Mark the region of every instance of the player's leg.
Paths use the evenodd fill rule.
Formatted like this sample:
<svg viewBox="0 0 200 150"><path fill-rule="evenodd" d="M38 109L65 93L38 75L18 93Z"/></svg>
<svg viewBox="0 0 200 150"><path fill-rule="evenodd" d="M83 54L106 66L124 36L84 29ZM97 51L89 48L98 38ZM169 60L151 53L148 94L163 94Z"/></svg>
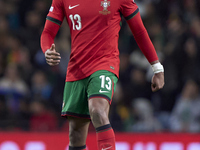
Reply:
<svg viewBox="0 0 200 150"><path fill-rule="evenodd" d="M69 146L69 150L86 150L86 141L88 130L88 126L89 128L90 121L89 119L85 119L73 117L68 117L69 125L69 137L70 141Z"/></svg>
<svg viewBox="0 0 200 150"><path fill-rule="evenodd" d="M106 99L102 98L91 98L89 101L89 108L91 119L93 124L96 129L97 136L98 150L115 150L115 135L113 130L110 124L108 116L109 109L110 105Z"/></svg>
<svg viewBox="0 0 200 150"><path fill-rule="evenodd" d="M102 70L96 72L90 76L90 82L88 88L88 92L89 102L88 100L89 106L89 110L91 118L93 124L96 129L97 134L98 150L115 150L115 136L112 128L109 121L108 115L111 102L112 98L116 85L117 81L117 77L113 74L112 73L107 71Z"/></svg>
<svg viewBox="0 0 200 150"><path fill-rule="evenodd" d="M66 82L63 97L63 101L62 116L68 117L69 125L69 140L70 138L69 145L69 150L86 150L86 139L89 125L90 121L90 117L88 107L88 103L86 91L86 85L87 79L85 79L81 80L72 82Z"/></svg>
<svg viewBox="0 0 200 150"><path fill-rule="evenodd" d="M91 120L95 128L101 127L103 125L110 124L108 117L108 116L110 105L106 99L102 98L90 98L89 101L89 109Z"/></svg>

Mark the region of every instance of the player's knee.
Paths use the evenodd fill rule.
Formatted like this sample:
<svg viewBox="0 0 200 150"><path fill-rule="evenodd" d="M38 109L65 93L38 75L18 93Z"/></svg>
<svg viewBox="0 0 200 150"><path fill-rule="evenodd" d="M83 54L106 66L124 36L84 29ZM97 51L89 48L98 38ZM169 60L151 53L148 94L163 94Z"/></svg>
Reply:
<svg viewBox="0 0 200 150"><path fill-rule="evenodd" d="M108 117L106 111L105 111L98 107L94 107L90 108L90 113L91 119L95 127L96 126L103 125L108 121Z"/></svg>

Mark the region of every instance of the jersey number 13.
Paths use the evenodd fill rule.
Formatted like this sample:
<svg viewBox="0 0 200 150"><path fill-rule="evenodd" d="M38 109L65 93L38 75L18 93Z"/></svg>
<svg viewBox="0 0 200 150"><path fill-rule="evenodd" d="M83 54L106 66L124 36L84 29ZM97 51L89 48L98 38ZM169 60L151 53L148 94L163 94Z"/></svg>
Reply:
<svg viewBox="0 0 200 150"><path fill-rule="evenodd" d="M69 15L70 20L71 18L73 30L80 30L82 28L81 19L80 15L76 14L74 15L70 14L72 15Z"/></svg>

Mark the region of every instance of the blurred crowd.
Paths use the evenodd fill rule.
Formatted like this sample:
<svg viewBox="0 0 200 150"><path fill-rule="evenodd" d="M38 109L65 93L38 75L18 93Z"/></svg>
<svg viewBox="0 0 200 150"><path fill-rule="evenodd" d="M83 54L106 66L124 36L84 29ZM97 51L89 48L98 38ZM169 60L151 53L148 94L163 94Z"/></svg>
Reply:
<svg viewBox="0 0 200 150"><path fill-rule="evenodd" d="M120 58L120 77L112 103L110 113L110 117L111 123L115 131L138 132L200 132L200 58L200 17L200 0L135 0L139 8L145 26L158 54L159 58L165 69L165 86L162 90L155 93L151 92L151 78L153 73L149 64L139 49L129 28L124 19L120 34L119 42ZM61 54L61 62L58 66L52 67L48 66L45 61L44 55L40 47L40 37L51 2L50 0L0 0L0 131L60 131L67 130L67 120L59 116L61 111L63 90L65 82L65 76L70 53L70 32L65 20L55 40L56 48ZM95 131L91 126L90 131Z"/></svg>

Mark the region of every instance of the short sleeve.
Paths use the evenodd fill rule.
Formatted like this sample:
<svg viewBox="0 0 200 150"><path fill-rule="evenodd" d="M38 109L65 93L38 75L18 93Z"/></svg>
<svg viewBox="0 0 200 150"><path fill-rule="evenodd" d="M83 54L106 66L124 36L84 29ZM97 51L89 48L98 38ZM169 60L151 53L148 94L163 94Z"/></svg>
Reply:
<svg viewBox="0 0 200 150"><path fill-rule="evenodd" d="M49 20L59 25L61 25L64 18L64 13L63 4L62 0L53 0L52 4L49 10L49 12L47 16L47 20Z"/></svg>
<svg viewBox="0 0 200 150"><path fill-rule="evenodd" d="M121 5L120 11L126 20L130 20L132 18L139 12L139 8L138 7L134 1L135 0L123 0L123 1Z"/></svg>

